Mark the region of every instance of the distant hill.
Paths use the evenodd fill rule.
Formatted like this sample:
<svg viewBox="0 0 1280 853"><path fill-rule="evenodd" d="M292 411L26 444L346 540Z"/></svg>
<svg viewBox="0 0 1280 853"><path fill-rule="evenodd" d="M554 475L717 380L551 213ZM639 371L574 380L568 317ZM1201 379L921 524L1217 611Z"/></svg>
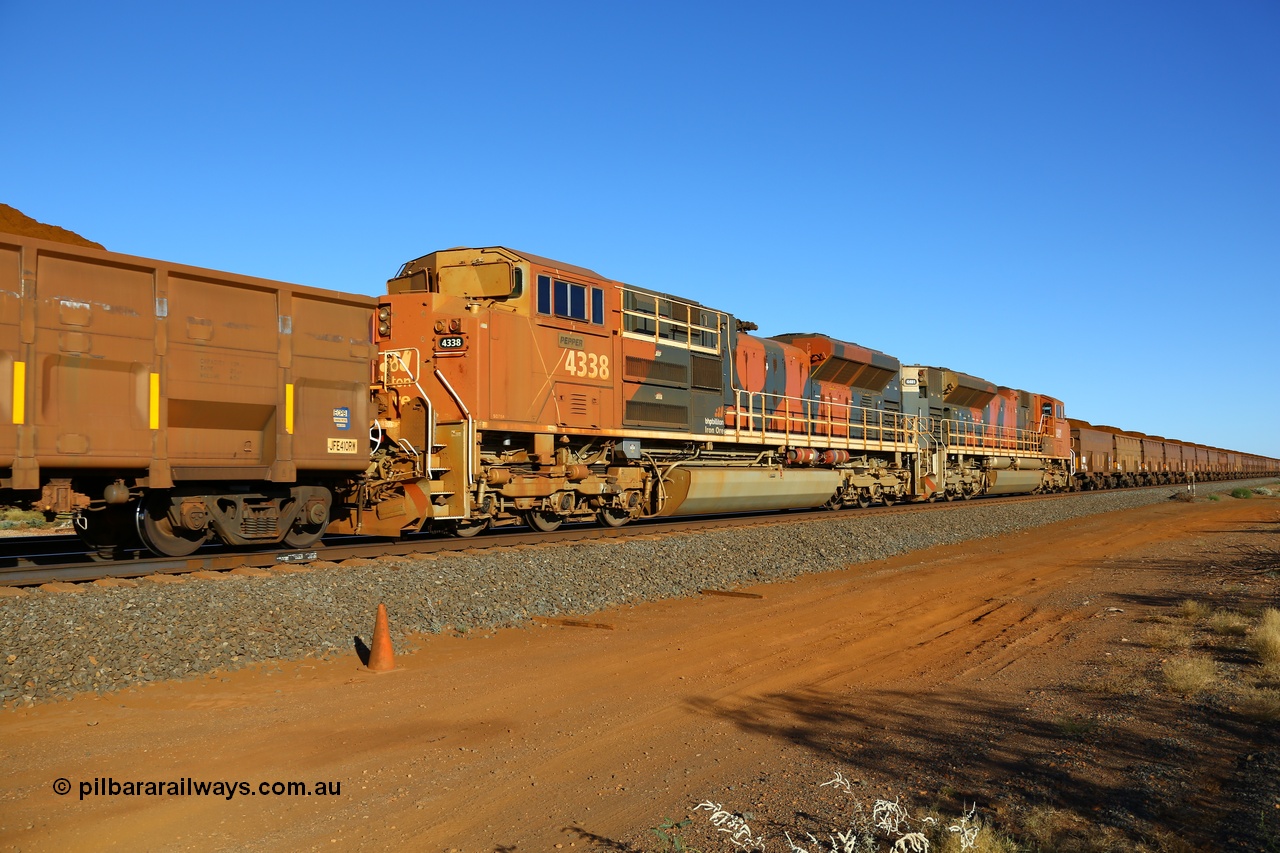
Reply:
<svg viewBox="0 0 1280 853"><path fill-rule="evenodd" d="M0 203L0 231L28 237L60 242L90 248L105 249L101 244L88 240L73 232L58 226L41 223L6 204Z"/></svg>

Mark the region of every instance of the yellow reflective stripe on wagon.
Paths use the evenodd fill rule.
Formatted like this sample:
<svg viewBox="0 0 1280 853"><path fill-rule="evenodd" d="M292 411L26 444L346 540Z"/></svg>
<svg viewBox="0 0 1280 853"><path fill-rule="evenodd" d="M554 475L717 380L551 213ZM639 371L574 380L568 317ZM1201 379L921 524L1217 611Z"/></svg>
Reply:
<svg viewBox="0 0 1280 853"><path fill-rule="evenodd" d="M160 408L159 404L160 398L159 373L150 373L149 396L149 428L156 431L159 427L160 417Z"/></svg>
<svg viewBox="0 0 1280 853"><path fill-rule="evenodd" d="M18 425L25 424L25 362L15 361L13 365L12 402L12 422Z"/></svg>
<svg viewBox="0 0 1280 853"><path fill-rule="evenodd" d="M285 425L286 433L292 435L294 431L294 384L286 384L285 389Z"/></svg>

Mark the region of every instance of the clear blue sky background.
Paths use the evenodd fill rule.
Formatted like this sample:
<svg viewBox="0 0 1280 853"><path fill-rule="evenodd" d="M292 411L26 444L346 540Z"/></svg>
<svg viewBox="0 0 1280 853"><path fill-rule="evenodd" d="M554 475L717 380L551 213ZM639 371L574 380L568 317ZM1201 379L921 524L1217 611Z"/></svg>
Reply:
<svg viewBox="0 0 1280 853"><path fill-rule="evenodd" d="M443 246L502 244L589 267L606 276L687 296L759 323L762 334L816 330L888 352L908 363L943 365L1064 399L1071 416L1280 458L1280 4L1267 0L1229 2L673 3L107 3L0 0L0 77L6 97L0 125L0 200L120 251L343 290L376 294L401 262Z"/></svg>

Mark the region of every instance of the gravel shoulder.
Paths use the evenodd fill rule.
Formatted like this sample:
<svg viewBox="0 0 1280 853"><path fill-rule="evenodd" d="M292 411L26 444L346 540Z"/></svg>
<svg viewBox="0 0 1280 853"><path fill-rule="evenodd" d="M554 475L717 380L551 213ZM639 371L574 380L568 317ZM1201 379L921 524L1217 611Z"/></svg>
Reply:
<svg viewBox="0 0 1280 853"><path fill-rule="evenodd" d="M817 514L777 524L765 517L759 527L598 543L513 548L432 558L394 558L313 564L266 577L235 576L160 583L145 580L126 586L77 585L75 593L42 591L0 599L0 706L15 707L86 691L109 692L134 685L237 669L255 663L349 654L357 636L367 642L377 604L387 604L395 640L402 645L411 635L482 630L521 624L532 618L583 614L636 602L697 595L698 591L780 581L935 546L1000 535L1074 518L1164 502L1177 488L1165 487L1115 493L1091 493L1050 501L990 506L979 503L944 508L924 521L917 515L884 515L835 521Z"/></svg>

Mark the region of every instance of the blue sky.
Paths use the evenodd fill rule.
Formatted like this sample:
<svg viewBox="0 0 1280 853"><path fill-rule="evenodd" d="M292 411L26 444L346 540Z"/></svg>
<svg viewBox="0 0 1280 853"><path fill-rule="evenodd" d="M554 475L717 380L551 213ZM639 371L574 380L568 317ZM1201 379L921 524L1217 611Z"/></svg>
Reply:
<svg viewBox="0 0 1280 853"><path fill-rule="evenodd" d="M1280 458L1280 4L1152 2L756 3L101 3L0 1L0 79L8 96L0 126L0 201L123 252L350 291L376 294L401 262L442 247L501 244L588 267L610 277L692 298L758 323L763 334L817 330L919 363L941 365L1065 399L1070 416Z"/></svg>

